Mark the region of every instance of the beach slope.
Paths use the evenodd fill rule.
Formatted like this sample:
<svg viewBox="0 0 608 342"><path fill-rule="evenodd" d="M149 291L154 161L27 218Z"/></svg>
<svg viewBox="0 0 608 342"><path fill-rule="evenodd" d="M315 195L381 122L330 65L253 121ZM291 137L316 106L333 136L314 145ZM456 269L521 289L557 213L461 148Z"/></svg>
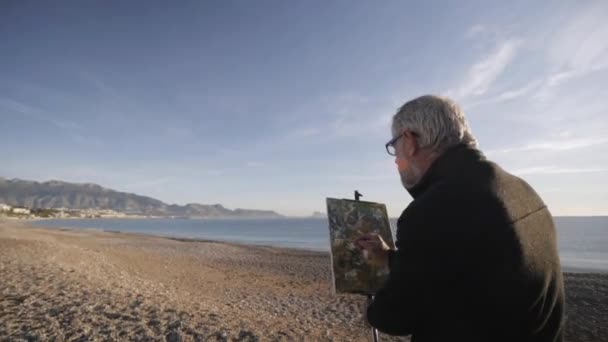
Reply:
<svg viewBox="0 0 608 342"><path fill-rule="evenodd" d="M369 341L369 328L363 323L364 297L353 295L331 295L330 282L329 255L325 253L204 241L187 241L142 235L83 230L58 230L35 228L19 221L0 221L0 341L31 340L103 341L108 340L189 341ZM571 341L608 341L608 328L601 322L608 322L608 275L592 274L566 274L568 314L567 338ZM388 338L382 335L382 341L407 341L406 338Z"/></svg>

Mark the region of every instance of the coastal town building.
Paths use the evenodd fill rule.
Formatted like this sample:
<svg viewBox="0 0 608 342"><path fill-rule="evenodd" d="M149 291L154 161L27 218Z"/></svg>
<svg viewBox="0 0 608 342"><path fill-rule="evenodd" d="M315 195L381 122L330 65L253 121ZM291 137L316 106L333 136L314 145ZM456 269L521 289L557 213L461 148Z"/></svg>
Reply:
<svg viewBox="0 0 608 342"><path fill-rule="evenodd" d="M30 210L26 208L13 208L12 211L12 213L17 214L23 214L28 215L30 214Z"/></svg>

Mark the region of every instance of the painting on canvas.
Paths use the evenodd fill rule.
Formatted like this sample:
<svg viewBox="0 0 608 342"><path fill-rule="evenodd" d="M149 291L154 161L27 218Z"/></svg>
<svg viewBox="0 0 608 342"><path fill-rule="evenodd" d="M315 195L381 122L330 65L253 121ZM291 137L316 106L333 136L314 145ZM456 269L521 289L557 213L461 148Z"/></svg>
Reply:
<svg viewBox="0 0 608 342"><path fill-rule="evenodd" d="M385 205L379 203L341 199L327 198L327 206L332 263L334 292L339 293L354 293L373 294L382 286L388 275L388 266L371 258L366 251L362 251L355 245L355 241L365 233L378 233L390 247L394 248L390 225Z"/></svg>

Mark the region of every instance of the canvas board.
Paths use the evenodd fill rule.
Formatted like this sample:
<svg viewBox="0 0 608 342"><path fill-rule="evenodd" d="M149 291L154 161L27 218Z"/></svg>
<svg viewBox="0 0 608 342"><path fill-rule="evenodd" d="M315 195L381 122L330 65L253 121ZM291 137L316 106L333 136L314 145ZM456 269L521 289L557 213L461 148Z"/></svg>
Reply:
<svg viewBox="0 0 608 342"><path fill-rule="evenodd" d="M394 247L390 224L385 205L380 203L343 199L327 198L327 207L331 256L333 289L335 293L350 293L373 294L382 287L389 273L389 267L370 257L367 252L357 248L355 241L366 233L378 233L390 247Z"/></svg>

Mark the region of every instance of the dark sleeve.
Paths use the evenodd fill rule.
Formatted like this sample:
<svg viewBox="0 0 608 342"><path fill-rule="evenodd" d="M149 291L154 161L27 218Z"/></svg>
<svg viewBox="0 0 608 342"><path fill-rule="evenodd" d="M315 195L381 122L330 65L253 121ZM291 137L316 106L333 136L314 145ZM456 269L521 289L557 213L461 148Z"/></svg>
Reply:
<svg viewBox="0 0 608 342"><path fill-rule="evenodd" d="M420 291L419 277L415 274L417 273L416 267L408 257L403 250L394 251L389 254L389 264L391 269L388 280L384 285L382 289L377 292L373 301L367 309L367 318L370 325L385 333L393 335L408 335L412 333L416 313L419 311L422 294Z"/></svg>
<svg viewBox="0 0 608 342"><path fill-rule="evenodd" d="M440 221L451 214L445 208L442 200L434 200L430 203L424 200L417 199L404 212L398 222L396 245L397 249L389 254L389 277L383 286L375 295L373 302L367 308L367 319L370 325L385 333L393 335L407 335L412 334L419 317L424 317L424 313L432 306L436 296L434 292L440 282L437 274L443 272L441 262L443 251L436 243L436 239L443 237L438 232L437 228L442 226Z"/></svg>
<svg viewBox="0 0 608 342"><path fill-rule="evenodd" d="M388 262L389 270L392 269L392 263L394 259L394 256L396 252L396 250L392 249L389 251L388 258Z"/></svg>

